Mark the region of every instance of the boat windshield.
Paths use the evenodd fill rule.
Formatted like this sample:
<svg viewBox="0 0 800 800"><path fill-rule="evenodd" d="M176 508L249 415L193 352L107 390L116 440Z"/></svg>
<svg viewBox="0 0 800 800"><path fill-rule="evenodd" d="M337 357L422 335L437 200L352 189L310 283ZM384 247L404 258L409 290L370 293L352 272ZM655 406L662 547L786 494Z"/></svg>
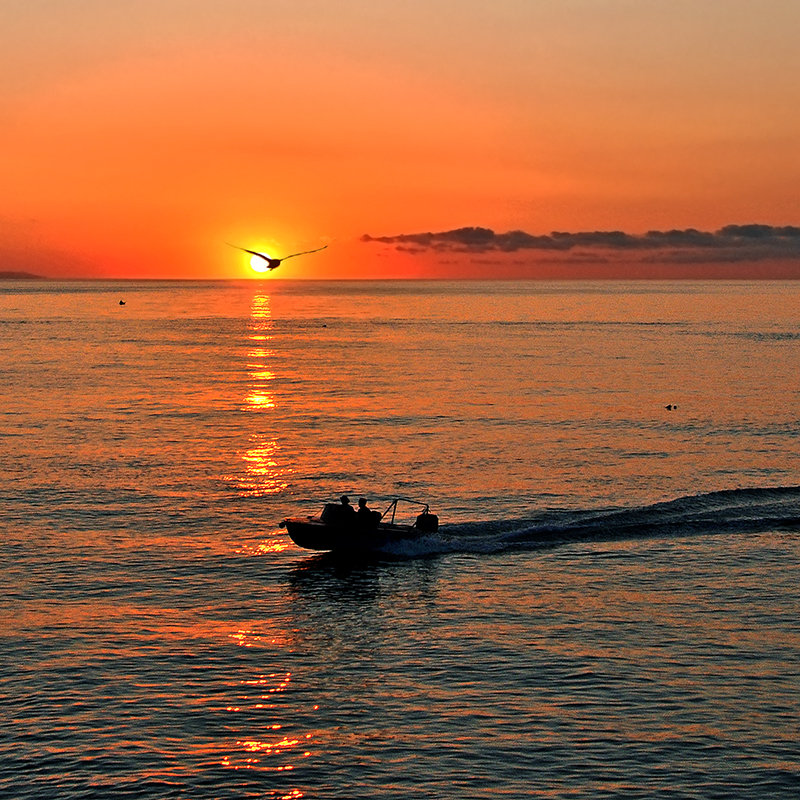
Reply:
<svg viewBox="0 0 800 800"><path fill-rule="evenodd" d="M427 514L429 510L429 504L413 499L402 497L395 497L385 511L383 513L381 517L382 520L394 523L396 514L397 513L398 503L406 503L421 508L423 514Z"/></svg>

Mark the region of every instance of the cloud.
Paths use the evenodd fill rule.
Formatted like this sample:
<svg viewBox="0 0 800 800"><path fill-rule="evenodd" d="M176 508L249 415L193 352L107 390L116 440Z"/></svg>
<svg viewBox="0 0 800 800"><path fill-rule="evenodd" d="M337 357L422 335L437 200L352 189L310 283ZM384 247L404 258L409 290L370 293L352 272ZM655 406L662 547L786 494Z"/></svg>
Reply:
<svg viewBox="0 0 800 800"><path fill-rule="evenodd" d="M753 223L741 225L728 225L711 233L692 228L661 231L652 230L642 234L632 234L621 231L555 232L538 236L519 230L499 233L484 227L466 227L436 233L430 232L375 237L365 233L360 241L393 245L399 250L414 253L428 252L507 253L529 250L564 254L566 260L585 260L593 254L599 259L611 255L628 255L644 261L677 262L681 263L729 261L733 262L796 258L800 257L800 226L773 226Z"/></svg>

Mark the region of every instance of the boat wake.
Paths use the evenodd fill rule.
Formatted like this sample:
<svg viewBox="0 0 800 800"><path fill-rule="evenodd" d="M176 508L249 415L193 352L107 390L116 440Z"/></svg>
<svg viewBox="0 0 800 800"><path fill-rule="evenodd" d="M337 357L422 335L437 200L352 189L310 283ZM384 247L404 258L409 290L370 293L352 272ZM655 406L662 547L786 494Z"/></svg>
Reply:
<svg viewBox="0 0 800 800"><path fill-rule="evenodd" d="M523 518L442 525L438 532L383 547L375 554L390 558L415 558L450 553L494 553L516 550L527 550L566 543L659 537L780 531L800 531L800 486L757 489L738 489L684 497L641 507L582 510L548 510Z"/></svg>

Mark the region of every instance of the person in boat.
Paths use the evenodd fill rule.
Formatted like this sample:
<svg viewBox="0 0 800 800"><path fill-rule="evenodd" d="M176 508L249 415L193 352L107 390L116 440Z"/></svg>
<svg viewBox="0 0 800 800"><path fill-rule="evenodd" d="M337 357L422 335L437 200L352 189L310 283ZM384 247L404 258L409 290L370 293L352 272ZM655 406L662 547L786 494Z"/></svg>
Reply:
<svg viewBox="0 0 800 800"><path fill-rule="evenodd" d="M358 524L360 528L376 528L381 518L381 513L370 509L367 504L368 502L366 498L362 497L358 501L358 509L356 513Z"/></svg>
<svg viewBox="0 0 800 800"><path fill-rule="evenodd" d="M342 495L340 499L342 519L345 520L351 519L356 516L356 512L350 503L349 497L346 495Z"/></svg>
<svg viewBox="0 0 800 800"><path fill-rule="evenodd" d="M368 507L366 498L362 497L358 501L358 509L356 514L359 527L371 527L373 523L373 513Z"/></svg>
<svg viewBox="0 0 800 800"><path fill-rule="evenodd" d="M351 527L357 522L357 515L356 511L350 503L348 495L341 495L339 503L333 503L325 504L321 516L321 521L329 525Z"/></svg>

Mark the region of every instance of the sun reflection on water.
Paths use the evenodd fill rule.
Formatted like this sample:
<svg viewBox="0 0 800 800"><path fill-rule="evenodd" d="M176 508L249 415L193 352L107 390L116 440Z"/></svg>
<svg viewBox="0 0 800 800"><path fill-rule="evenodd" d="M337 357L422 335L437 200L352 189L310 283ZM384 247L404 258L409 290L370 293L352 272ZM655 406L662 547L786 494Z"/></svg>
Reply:
<svg viewBox="0 0 800 800"><path fill-rule="evenodd" d="M247 413L264 414L277 407L273 383L277 377L272 367L274 352L268 344L274 338L270 301L270 296L265 294L255 294L252 301L247 329L248 348L246 353L247 391L243 399L242 409ZM243 472L232 478L241 494L246 497L261 497L285 491L288 486L287 479L293 470L287 465L281 464L279 439L265 430L265 421L259 420L257 427L250 435L247 448L239 454L244 466ZM275 548L271 551L276 552L284 548Z"/></svg>
<svg viewBox="0 0 800 800"><path fill-rule="evenodd" d="M279 401L275 391L277 376L274 369L275 354L271 346L274 336L269 295L258 294L253 297L246 339L246 355L243 361L247 386L241 400L241 410L252 417L247 445L237 453L240 469L231 479L240 494L246 497L261 497L286 491L292 469L283 461L278 437L271 429L271 415ZM310 757L313 734L288 729L274 717L285 708L292 678L290 671L257 675L239 682L237 691L224 708L232 720L231 727L239 737L229 741L224 752L219 754L219 762L225 769L281 773L294 782L293 773L302 762ZM285 635L266 628L259 630L257 624L252 627L241 627L228 634L228 641L241 648L285 648L288 643ZM271 537L255 546L247 544L241 552L256 555L281 552L289 546L285 537ZM300 788L277 789L265 796L276 800L296 800L306 795Z"/></svg>
<svg viewBox="0 0 800 800"><path fill-rule="evenodd" d="M274 396L268 391L259 387L253 387L245 398L245 401L249 406L257 408L275 408Z"/></svg>
<svg viewBox="0 0 800 800"><path fill-rule="evenodd" d="M252 434L250 438L251 445L241 456L245 466L245 471L238 481L238 487L244 496L255 497L278 493L286 489L288 485L286 478L292 471L289 467L280 465L278 460L279 446L275 437L270 438L263 434Z"/></svg>
<svg viewBox="0 0 800 800"><path fill-rule="evenodd" d="M275 646L287 646L288 640L285 634L278 635L266 633L262 634L252 630L246 629L240 629L233 633L227 636L237 644L242 647L251 647L272 645ZM269 678L274 678L274 675L270 675ZM288 683L288 674L286 683Z"/></svg>
<svg viewBox="0 0 800 800"><path fill-rule="evenodd" d="M220 756L220 762L223 767L234 770L261 770L273 772L291 772L298 766L298 762L311 756L310 745L314 735L310 733L287 733L281 723L273 723L262 725L259 731L249 736L236 739L234 744L237 751ZM254 678L241 681L239 685L258 695L252 698L264 701L274 700L273 695L287 692L292 676L289 671L260 675ZM231 713L250 713L272 707L271 703L252 703L228 706L226 710ZM305 795L297 788L275 797L298 798ZM232 638L237 638L239 634L249 634L249 631L240 631Z"/></svg>
<svg viewBox="0 0 800 800"><path fill-rule="evenodd" d="M249 391L245 399L245 408L250 411L276 407L274 395L271 389L271 383L276 377L271 367L270 360L274 355L274 351L265 344L273 339L273 325L269 295L257 295L253 297L248 325L248 341L252 343L247 352L248 364Z"/></svg>

